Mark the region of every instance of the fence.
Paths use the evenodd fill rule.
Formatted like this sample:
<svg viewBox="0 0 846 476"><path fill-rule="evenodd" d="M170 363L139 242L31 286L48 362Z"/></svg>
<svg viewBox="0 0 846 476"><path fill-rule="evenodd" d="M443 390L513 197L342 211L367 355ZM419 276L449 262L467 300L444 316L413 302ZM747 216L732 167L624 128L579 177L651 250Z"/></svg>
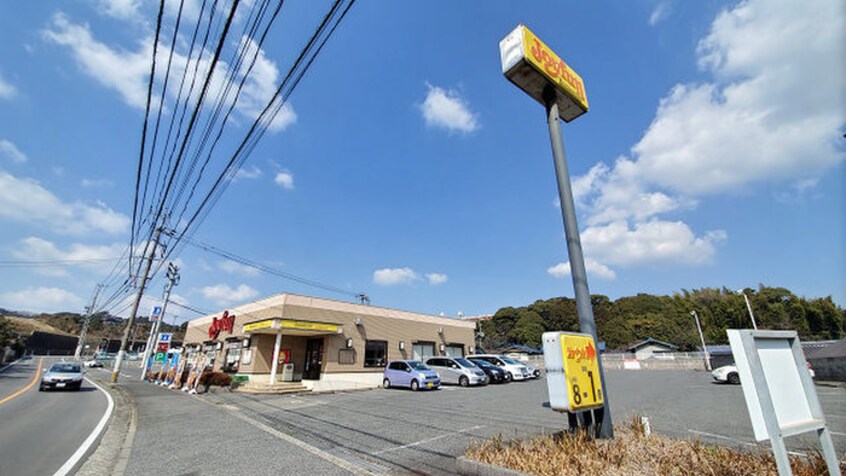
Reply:
<svg viewBox="0 0 846 476"><path fill-rule="evenodd" d="M680 352L678 353L666 353L656 354L646 359L638 360L634 353L608 353L602 354L602 362L605 369L622 370L626 368L625 361L637 361L640 369L653 370L706 370L704 354L700 352ZM529 355L517 357L522 363L544 369L543 355Z"/></svg>

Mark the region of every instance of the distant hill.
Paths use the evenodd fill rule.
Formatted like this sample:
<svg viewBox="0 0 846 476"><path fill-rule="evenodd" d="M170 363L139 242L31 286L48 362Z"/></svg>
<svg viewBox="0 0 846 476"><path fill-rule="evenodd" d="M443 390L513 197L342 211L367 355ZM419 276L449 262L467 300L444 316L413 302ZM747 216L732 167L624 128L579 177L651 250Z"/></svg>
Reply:
<svg viewBox="0 0 846 476"><path fill-rule="evenodd" d="M11 325L13 331L20 335L30 335L33 331L37 331L63 335L72 335L72 334L49 324L33 318L28 318L9 315L4 316Z"/></svg>

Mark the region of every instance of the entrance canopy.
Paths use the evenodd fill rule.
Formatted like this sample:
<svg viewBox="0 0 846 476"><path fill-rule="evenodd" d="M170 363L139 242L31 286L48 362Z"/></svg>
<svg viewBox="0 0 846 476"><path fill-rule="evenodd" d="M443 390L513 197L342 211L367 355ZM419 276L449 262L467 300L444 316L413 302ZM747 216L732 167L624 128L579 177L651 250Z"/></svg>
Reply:
<svg viewBox="0 0 846 476"><path fill-rule="evenodd" d="M343 333L343 328L337 324L277 318L270 318L244 324L243 329L243 333L256 334L277 334L280 330L286 335L312 336L338 334Z"/></svg>

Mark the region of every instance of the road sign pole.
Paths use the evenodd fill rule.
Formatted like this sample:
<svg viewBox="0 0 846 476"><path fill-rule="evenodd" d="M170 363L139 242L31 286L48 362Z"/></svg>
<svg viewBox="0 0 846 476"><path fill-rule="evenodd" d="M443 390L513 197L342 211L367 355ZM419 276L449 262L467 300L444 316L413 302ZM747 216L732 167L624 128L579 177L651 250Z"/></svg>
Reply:
<svg viewBox="0 0 846 476"><path fill-rule="evenodd" d="M564 226L571 271L579 320L579 332L592 335L594 341L598 343L595 321L593 314L575 210L574 202L562 136L558 120L559 112L555 97L555 93L550 87L544 93L551 142ZM613 438L613 431L609 400L606 393L603 407L595 410L593 421L599 426L597 436L603 438ZM607 389L601 357L597 352L597 358L602 387Z"/></svg>

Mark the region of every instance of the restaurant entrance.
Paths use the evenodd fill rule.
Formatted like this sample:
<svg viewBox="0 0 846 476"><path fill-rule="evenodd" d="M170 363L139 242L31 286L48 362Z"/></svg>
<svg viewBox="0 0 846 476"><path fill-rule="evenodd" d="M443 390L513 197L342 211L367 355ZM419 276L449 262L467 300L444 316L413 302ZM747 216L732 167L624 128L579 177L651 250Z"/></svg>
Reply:
<svg viewBox="0 0 846 476"><path fill-rule="evenodd" d="M324 339L322 338L311 338L307 340L305 359L303 374L303 379L312 380L319 380L322 366L323 352L323 343Z"/></svg>

